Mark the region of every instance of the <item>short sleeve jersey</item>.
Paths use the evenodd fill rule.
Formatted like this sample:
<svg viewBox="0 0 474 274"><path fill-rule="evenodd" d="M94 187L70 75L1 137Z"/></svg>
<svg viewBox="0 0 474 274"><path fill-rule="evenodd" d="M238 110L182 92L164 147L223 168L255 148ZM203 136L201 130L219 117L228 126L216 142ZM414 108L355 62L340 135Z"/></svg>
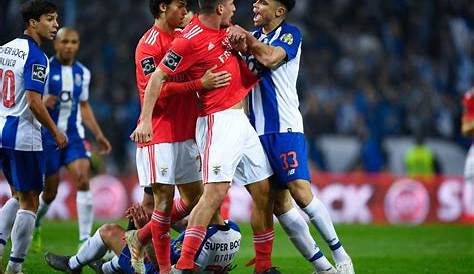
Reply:
<svg viewBox="0 0 474 274"><path fill-rule="evenodd" d="M32 38L26 35L21 37L13 40L4 45L0 46L0 91L2 91L0 109L0 147L5 148L23 151L42 151L41 125L29 108L26 96L26 91L38 92L43 95L49 71L48 58Z"/></svg>
<svg viewBox="0 0 474 274"><path fill-rule="evenodd" d="M249 99L249 119L259 135L286 132L298 132L303 133L303 121L302 116L299 110L299 102L297 90L297 80L300 62L302 41L302 35L298 28L285 22L269 33L265 34L261 27L253 32L253 36L263 43L275 47L282 47L286 54L286 59L276 68L271 69L263 66L252 56L247 56L247 62L250 68L256 71L260 77L260 82L253 90Z"/></svg>
<svg viewBox="0 0 474 274"><path fill-rule="evenodd" d="M81 113L80 102L84 102L88 100L89 94L89 88L91 77L90 71L83 65L76 60L71 66L61 64L55 56L49 59L50 69L50 74L45 89L45 94L57 96L56 105L51 109L47 110L60 131L66 133L69 142L79 141L85 138L84 128L82 124L82 117ZM47 131L43 136L48 143L54 142L53 136Z"/></svg>
<svg viewBox="0 0 474 274"><path fill-rule="evenodd" d="M247 95L249 91L257 82L257 77L252 73L241 59L236 52L233 51L227 36L228 28L223 28L218 30L209 28L203 25L196 15L191 22L173 42L168 52L163 60L159 64L160 69L169 75L184 74L187 80L195 80L201 78L207 70L211 69L214 65L218 67L213 72L226 71L232 74L232 80L228 86L207 91L202 90L198 91L198 97L200 109L200 115L203 116L230 108L241 101Z"/></svg>
<svg viewBox="0 0 474 274"><path fill-rule="evenodd" d="M151 142L145 145L161 143L181 142L190 139L194 139L196 121L198 112L196 94L194 93L188 93L164 98L159 98L155 105L152 116L153 138ZM156 26L154 26L146 32L140 40L137 46L135 54L136 75L137 87L141 104L143 104L145 90L151 75L155 70L157 65L161 60L169 48L175 34L170 34L162 31ZM179 81L179 75L170 80L173 81Z"/></svg>

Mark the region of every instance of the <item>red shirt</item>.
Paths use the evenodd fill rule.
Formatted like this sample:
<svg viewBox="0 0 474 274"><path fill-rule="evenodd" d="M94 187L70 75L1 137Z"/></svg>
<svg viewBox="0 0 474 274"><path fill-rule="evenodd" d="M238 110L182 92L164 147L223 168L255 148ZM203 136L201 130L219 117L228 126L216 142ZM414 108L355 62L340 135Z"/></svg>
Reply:
<svg viewBox="0 0 474 274"><path fill-rule="evenodd" d="M198 90L198 97L200 108L200 115L203 116L230 108L244 99L250 90L257 82L257 78L248 68L238 55L233 51L231 46L227 37L227 29L216 30L208 28L201 23L196 15L191 22L173 42L166 56L159 65L160 69L169 75L173 75L181 73L187 77L187 80L193 80L201 78L207 70L217 65L215 72L224 70L232 74L232 80L228 86L208 91Z"/></svg>
<svg viewBox="0 0 474 274"><path fill-rule="evenodd" d="M152 144L163 143L181 142L190 139L194 139L195 133L195 127L198 111L196 96L194 93L187 93L178 95L163 99L159 98L153 111L152 120L153 137L151 142L146 144L140 144L137 146L141 147ZM151 75L160 61L168 50L175 34L169 34L160 30L157 26L154 26L145 33L138 43L135 54L136 75L137 85L140 101L142 105L146 86ZM179 75L177 75L172 81L179 81Z"/></svg>

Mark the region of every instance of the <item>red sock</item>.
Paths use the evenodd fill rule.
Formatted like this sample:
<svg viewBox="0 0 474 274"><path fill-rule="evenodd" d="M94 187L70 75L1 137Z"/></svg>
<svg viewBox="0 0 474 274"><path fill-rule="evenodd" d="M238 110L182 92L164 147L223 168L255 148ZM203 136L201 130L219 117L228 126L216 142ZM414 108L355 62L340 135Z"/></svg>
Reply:
<svg viewBox="0 0 474 274"><path fill-rule="evenodd" d="M153 245L156 256L157 261L159 265L160 272L167 273L171 271L170 250L170 217L165 214L165 213L155 210L152 215L151 226Z"/></svg>
<svg viewBox="0 0 474 274"><path fill-rule="evenodd" d="M171 224L173 224L187 216L190 212L184 202L181 198L177 198L179 199L175 199L173 203L173 207L171 213Z"/></svg>
<svg viewBox="0 0 474 274"><path fill-rule="evenodd" d="M146 245L152 238L151 221L144 226L140 229L138 229L138 239L142 245Z"/></svg>
<svg viewBox="0 0 474 274"><path fill-rule="evenodd" d="M182 248L181 255L176 265L177 269L185 270L189 270L194 269L194 262L195 256L205 237L207 231L206 227L202 226L189 226L186 230Z"/></svg>
<svg viewBox="0 0 474 274"><path fill-rule="evenodd" d="M255 266L255 272L263 272L268 269L272 267L272 263L271 258L274 235L273 227L263 232L255 233L253 237L255 251L256 255L255 260L256 265Z"/></svg>

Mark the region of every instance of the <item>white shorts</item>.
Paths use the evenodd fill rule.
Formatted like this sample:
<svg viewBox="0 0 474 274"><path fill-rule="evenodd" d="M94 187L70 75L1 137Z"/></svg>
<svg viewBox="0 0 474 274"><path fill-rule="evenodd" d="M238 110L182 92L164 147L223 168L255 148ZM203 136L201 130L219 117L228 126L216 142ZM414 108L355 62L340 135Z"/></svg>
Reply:
<svg viewBox="0 0 474 274"><path fill-rule="evenodd" d="M145 187L149 186L154 183L169 184L185 184L201 180L201 164L198 151L194 140L188 140L183 142L167 143L163 143L137 148L136 158L136 162L140 186Z"/></svg>
<svg viewBox="0 0 474 274"><path fill-rule="evenodd" d="M231 182L235 176L235 182L242 185L254 183L270 177L273 173L270 165L256 132L242 109L229 109L206 116L198 118L196 128L196 140L201 157L203 166L203 183L222 182Z"/></svg>

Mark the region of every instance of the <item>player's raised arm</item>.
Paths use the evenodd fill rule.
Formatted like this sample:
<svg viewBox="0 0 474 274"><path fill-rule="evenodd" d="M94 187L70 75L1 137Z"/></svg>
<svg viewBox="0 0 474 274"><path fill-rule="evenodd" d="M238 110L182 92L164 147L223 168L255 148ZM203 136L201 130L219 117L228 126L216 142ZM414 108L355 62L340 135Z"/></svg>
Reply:
<svg viewBox="0 0 474 274"><path fill-rule="evenodd" d="M67 146L67 139L65 135L59 131L57 127L52 119L49 114L41 98L41 94L35 91L31 91L27 90L26 95L27 101L30 109L37 120L50 131L56 142L61 149Z"/></svg>
<svg viewBox="0 0 474 274"><path fill-rule="evenodd" d="M142 110L140 116L140 120L136 128L130 137L132 141L139 143L147 143L151 141L152 137L152 116L154 107L157 100L160 95L164 79L167 77L167 74L158 67L152 74L146 87L144 97Z"/></svg>

